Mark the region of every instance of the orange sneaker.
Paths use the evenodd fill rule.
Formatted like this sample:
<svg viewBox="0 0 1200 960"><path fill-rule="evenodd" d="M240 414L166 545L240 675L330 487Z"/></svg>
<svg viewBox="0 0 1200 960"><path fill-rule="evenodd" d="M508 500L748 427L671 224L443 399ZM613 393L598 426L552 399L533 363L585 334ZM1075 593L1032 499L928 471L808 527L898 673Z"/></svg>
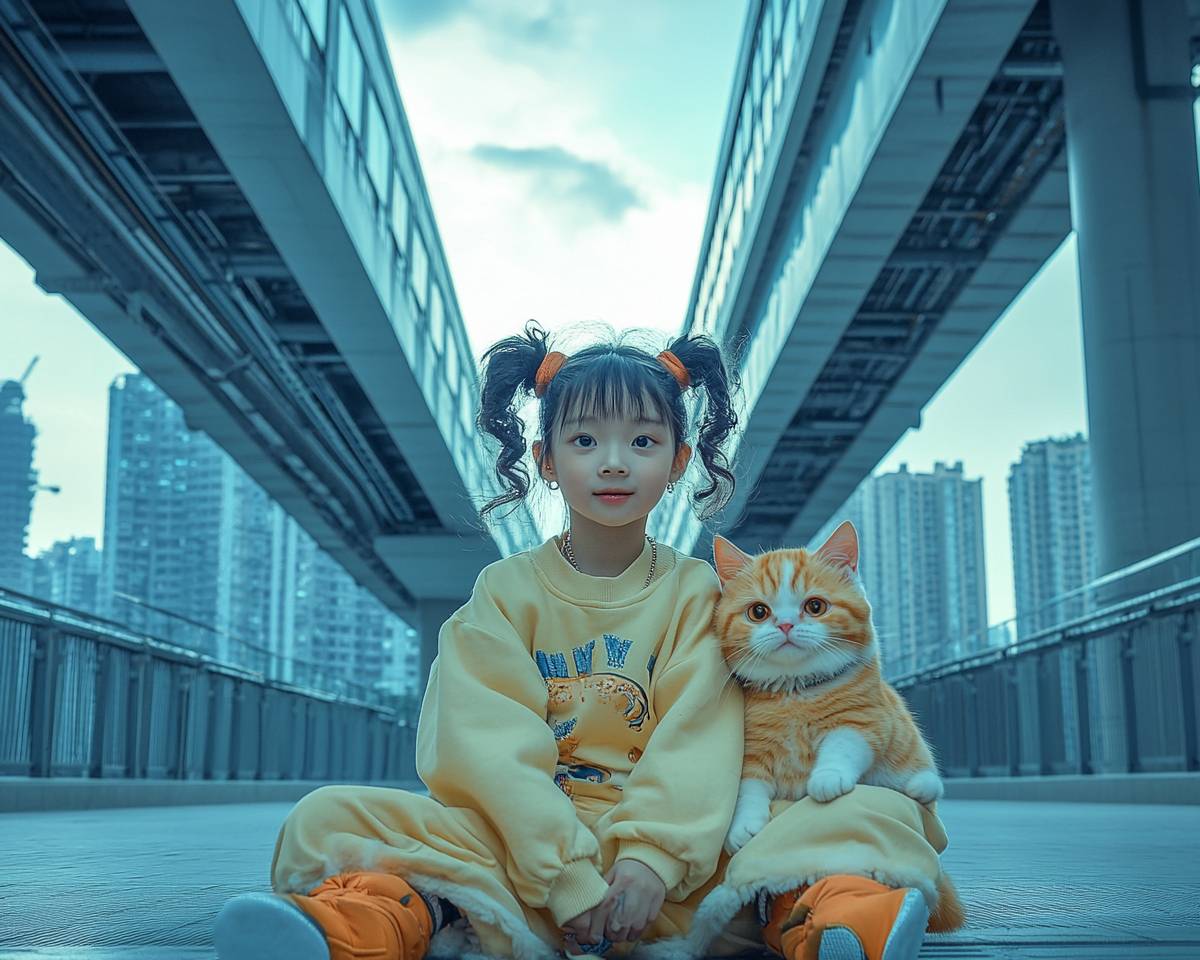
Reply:
<svg viewBox="0 0 1200 960"><path fill-rule="evenodd" d="M920 891L910 888L893 889L866 878L849 875L837 875L821 879L808 887L775 897L771 901L763 934L764 941L771 950L789 960L917 960L930 913Z"/></svg>
<svg viewBox="0 0 1200 960"><path fill-rule="evenodd" d="M383 873L353 872L328 878L306 895L253 893L241 895L226 903L217 917L214 938L219 960L414 960L422 960L432 936L433 919L422 897L403 878Z"/></svg>

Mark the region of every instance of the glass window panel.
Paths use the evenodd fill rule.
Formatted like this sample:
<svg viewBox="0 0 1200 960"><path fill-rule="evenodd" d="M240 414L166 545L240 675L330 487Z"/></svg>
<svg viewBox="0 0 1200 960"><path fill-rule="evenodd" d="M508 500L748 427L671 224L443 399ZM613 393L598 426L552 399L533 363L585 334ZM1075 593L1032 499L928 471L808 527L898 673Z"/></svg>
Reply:
<svg viewBox="0 0 1200 960"><path fill-rule="evenodd" d="M361 134L364 66L361 50L350 23L346 10L342 8L339 15L337 82L338 96L356 135Z"/></svg>
<svg viewBox="0 0 1200 960"><path fill-rule="evenodd" d="M424 395L436 420L438 413L436 406L436 391L435 376L437 364L437 354L427 346L422 357L421 381Z"/></svg>
<svg viewBox="0 0 1200 960"><path fill-rule="evenodd" d="M756 178L761 169L764 157L764 148L763 133L761 125L757 121L754 125L754 148L753 163L752 167L753 175ZM748 209L752 200L748 198Z"/></svg>
<svg viewBox="0 0 1200 960"><path fill-rule="evenodd" d="M796 13L798 6L797 0L787 0L788 4L785 11L786 23L782 31L781 54L784 70L790 70L795 50L797 30Z"/></svg>
<svg viewBox="0 0 1200 960"><path fill-rule="evenodd" d="M742 103L739 119L739 133L742 137L743 150L748 153L750 146L751 132L750 127L752 122L751 118L753 110L751 90L748 88L745 92ZM738 159L744 160L745 152Z"/></svg>
<svg viewBox="0 0 1200 960"><path fill-rule="evenodd" d="M399 176L395 175L393 179L392 201L392 229L397 248L401 255L407 257L408 247L409 202L407 193Z"/></svg>
<svg viewBox="0 0 1200 960"><path fill-rule="evenodd" d="M736 247L740 240L742 231L744 212L744 207L743 200L744 192L743 188L744 184L740 183L738 188L737 199L731 219L730 227L728 236L731 247Z"/></svg>
<svg viewBox="0 0 1200 960"><path fill-rule="evenodd" d="M710 242L709 254L706 260L706 264L703 277L702 290L700 298L702 301L709 296L715 279L718 263L719 248L715 242Z"/></svg>
<svg viewBox="0 0 1200 960"><path fill-rule="evenodd" d="M368 175L381 202L386 202L391 169L391 146L385 121L376 96L373 91L368 90L367 99L366 154Z"/></svg>
<svg viewBox="0 0 1200 960"><path fill-rule="evenodd" d="M428 259L425 245L419 229L414 225L412 237L411 259L412 263L411 280L412 289L418 306L422 311L426 310L429 278Z"/></svg>
<svg viewBox="0 0 1200 960"><path fill-rule="evenodd" d="M459 416L464 428L469 436L471 435L471 430L474 413L473 405L474 401L473 391L467 386L467 382L465 381L459 392Z"/></svg>
<svg viewBox="0 0 1200 960"><path fill-rule="evenodd" d="M445 313L443 299L439 284L433 280L430 289L430 329L433 346L439 354L445 350L446 334Z"/></svg>
<svg viewBox="0 0 1200 960"><path fill-rule="evenodd" d="M773 124L775 101L769 92L762 98L760 117L764 144L769 143L773 128Z"/></svg>
<svg viewBox="0 0 1200 960"><path fill-rule="evenodd" d="M774 5L765 6L759 43L761 48L766 51L762 71L764 75L769 71L770 61L774 47L775 27L774 22L775 18Z"/></svg>
<svg viewBox="0 0 1200 960"><path fill-rule="evenodd" d="M449 346L446 354L447 374L447 378L453 383L457 383L460 371L460 356L457 338L452 335L449 339Z"/></svg>
<svg viewBox="0 0 1200 960"><path fill-rule="evenodd" d="M783 0L771 0L772 28L772 47L777 42L780 36L782 24L782 16Z"/></svg>
<svg viewBox="0 0 1200 960"><path fill-rule="evenodd" d="M312 34L319 46L323 49L326 41L328 8L326 0L299 0L300 6L308 23Z"/></svg>
<svg viewBox="0 0 1200 960"><path fill-rule="evenodd" d="M773 105L776 109L782 99L783 91L783 70L781 62L778 58L775 62L773 73L772 98Z"/></svg>
<svg viewBox="0 0 1200 960"><path fill-rule="evenodd" d="M444 434L452 434L456 419L452 393L448 382L445 377L438 377L436 385L437 407L435 417Z"/></svg>

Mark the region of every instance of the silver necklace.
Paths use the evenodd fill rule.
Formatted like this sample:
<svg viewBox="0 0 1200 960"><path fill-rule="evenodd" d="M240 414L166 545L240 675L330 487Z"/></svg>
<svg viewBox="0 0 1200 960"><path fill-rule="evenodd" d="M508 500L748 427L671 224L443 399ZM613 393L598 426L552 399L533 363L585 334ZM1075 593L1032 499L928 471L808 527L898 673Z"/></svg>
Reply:
<svg viewBox="0 0 1200 960"><path fill-rule="evenodd" d="M574 555L571 539L571 532L569 528L565 532L562 539L562 553L574 569L580 571ZM651 535L646 535L646 539L651 543L651 561L648 573L643 588L648 587L652 580L656 568L657 546L655 539Z"/></svg>

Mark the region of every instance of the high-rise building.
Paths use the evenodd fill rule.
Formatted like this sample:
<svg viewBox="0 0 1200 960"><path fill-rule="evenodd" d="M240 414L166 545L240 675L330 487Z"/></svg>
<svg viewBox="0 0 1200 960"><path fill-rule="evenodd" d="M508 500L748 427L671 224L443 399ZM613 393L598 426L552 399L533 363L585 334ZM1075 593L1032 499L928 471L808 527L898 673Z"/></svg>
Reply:
<svg viewBox="0 0 1200 960"><path fill-rule="evenodd" d="M860 538L860 574L871 606L885 675L894 677L981 650L987 645L987 613L981 480L966 480L961 461L951 467L939 462L931 474L910 473L905 464L896 472L867 478L810 543L815 549L847 518L855 524Z"/></svg>
<svg viewBox="0 0 1200 960"><path fill-rule="evenodd" d="M99 612L102 557L93 537L82 537L56 542L34 560L31 594L55 604L90 613Z"/></svg>
<svg viewBox="0 0 1200 960"><path fill-rule="evenodd" d="M228 633L229 609L232 472L219 449L206 436L187 430L181 410L167 399L149 379L141 374L121 376L111 385L105 503L102 600L104 612L119 622L218 657L229 658L230 652L221 640Z"/></svg>
<svg viewBox="0 0 1200 960"><path fill-rule="evenodd" d="M268 495L205 435L187 430L180 409L143 375L121 377L111 387L108 477L106 497L103 593L109 615L133 627L285 681L343 689L380 688L391 691L397 687L395 643L409 643L406 626L338 565Z"/></svg>
<svg viewBox="0 0 1200 960"><path fill-rule="evenodd" d="M1008 482L1016 612L1018 637L1023 637L1085 613L1087 600L1080 592L1063 601L1058 599L1086 585L1098 576L1098 559L1092 495L1092 475L1088 442L1081 433L1072 437L1042 440L1025 444L1020 461L1011 466Z"/></svg>
<svg viewBox="0 0 1200 960"><path fill-rule="evenodd" d="M23 407L25 396L22 381L8 380L0 383L0 586L24 592L29 592L31 567L25 551L37 477L32 465L36 428L26 416Z"/></svg>

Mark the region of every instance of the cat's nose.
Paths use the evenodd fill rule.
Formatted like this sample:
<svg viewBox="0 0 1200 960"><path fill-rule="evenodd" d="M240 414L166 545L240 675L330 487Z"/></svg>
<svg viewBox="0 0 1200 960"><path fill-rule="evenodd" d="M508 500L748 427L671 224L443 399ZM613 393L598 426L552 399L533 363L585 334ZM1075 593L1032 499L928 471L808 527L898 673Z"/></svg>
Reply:
<svg viewBox="0 0 1200 960"><path fill-rule="evenodd" d="M787 636L793 628L794 624L790 622L782 622L777 624L779 630Z"/></svg>

